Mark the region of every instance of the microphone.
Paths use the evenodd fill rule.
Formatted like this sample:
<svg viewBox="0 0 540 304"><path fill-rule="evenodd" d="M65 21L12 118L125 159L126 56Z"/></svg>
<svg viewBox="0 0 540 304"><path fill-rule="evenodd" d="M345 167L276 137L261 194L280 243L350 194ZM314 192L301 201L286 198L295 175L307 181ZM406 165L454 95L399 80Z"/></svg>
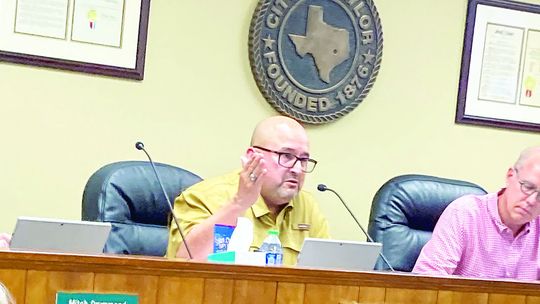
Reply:
<svg viewBox="0 0 540 304"><path fill-rule="evenodd" d="M150 163L157 180L166 199L168 204L168 206L174 220L176 226L181 236L184 245L187 251L188 255L190 259L193 259L193 257L186 242L184 234L179 224L178 219L175 215L174 213L173 206L167 194L155 167L154 163L149 154L145 149L143 143L139 141L135 145L136 149L138 150L142 150L146 155Z"/></svg>
<svg viewBox="0 0 540 304"><path fill-rule="evenodd" d="M323 184L319 184L317 187L318 190L322 192L329 191L335 194L353 218L362 231L369 241L370 242L374 242L374 241L369 235L349 208L345 202L337 192ZM381 251L379 254L383 260L389 267L391 271L395 271L386 258L383 254L381 249Z"/></svg>

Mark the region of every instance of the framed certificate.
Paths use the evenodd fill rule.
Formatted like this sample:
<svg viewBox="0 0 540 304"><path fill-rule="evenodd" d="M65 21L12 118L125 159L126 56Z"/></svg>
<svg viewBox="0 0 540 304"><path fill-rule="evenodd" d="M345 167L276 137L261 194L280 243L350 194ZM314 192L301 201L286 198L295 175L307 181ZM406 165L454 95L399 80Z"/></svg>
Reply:
<svg viewBox="0 0 540 304"><path fill-rule="evenodd" d="M540 132L540 6L504 0L469 0L461 69L456 116L456 122L514 129Z"/></svg>
<svg viewBox="0 0 540 304"><path fill-rule="evenodd" d="M150 0L0 0L0 61L4 61L97 74L142 80L143 78Z"/></svg>

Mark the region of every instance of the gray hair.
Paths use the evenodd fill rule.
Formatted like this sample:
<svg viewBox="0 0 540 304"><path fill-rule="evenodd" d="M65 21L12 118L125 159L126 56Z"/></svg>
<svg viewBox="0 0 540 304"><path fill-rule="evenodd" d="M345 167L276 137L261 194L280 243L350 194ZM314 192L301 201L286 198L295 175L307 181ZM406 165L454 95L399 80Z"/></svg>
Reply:
<svg viewBox="0 0 540 304"><path fill-rule="evenodd" d="M522 151L519 157L513 166L517 169L521 169L527 160L536 155L540 155L540 146L533 146L535 147L530 147Z"/></svg>

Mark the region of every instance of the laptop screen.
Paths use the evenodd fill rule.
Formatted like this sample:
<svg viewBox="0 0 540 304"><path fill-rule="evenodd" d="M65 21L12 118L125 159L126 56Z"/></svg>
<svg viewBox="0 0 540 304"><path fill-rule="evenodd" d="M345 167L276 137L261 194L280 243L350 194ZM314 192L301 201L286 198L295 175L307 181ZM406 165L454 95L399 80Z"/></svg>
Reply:
<svg viewBox="0 0 540 304"><path fill-rule="evenodd" d="M103 248L111 230L111 223L65 220L27 217L19 217L13 234L10 246L10 250L44 251L48 251L72 253L99 254L103 252Z"/></svg>
<svg viewBox="0 0 540 304"><path fill-rule="evenodd" d="M375 264L382 247L381 243L364 242L337 240L310 238L305 238L302 248L298 256L297 266L303 266L316 268L329 269L346 270L369 271L374 269Z"/></svg>

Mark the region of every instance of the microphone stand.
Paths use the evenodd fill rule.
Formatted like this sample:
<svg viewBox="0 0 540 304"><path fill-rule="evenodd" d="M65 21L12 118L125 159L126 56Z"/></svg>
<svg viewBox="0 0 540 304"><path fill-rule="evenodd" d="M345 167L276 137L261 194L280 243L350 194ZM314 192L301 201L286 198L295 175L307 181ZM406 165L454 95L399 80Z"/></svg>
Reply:
<svg viewBox="0 0 540 304"><path fill-rule="evenodd" d="M319 191L323 192L328 190L335 194L339 199L346 209L350 214L353 218L362 231L369 241L370 242L374 243L374 241L363 227L345 202L337 192L330 188L326 187L326 185L320 184L319 184L317 188ZM383 254L381 249L381 251L379 254L383 260L389 267L391 271L395 271L386 258Z"/></svg>
<svg viewBox="0 0 540 304"><path fill-rule="evenodd" d="M169 209L171 213L176 226L181 236L182 240L182 241L185 247L189 257L189 259L193 259L193 257L187 243L183 232L179 224L177 217L175 216L173 206L167 194L155 167L154 163L149 154L146 150L145 151L144 144L141 142L137 142L135 145L136 149L141 150L145 153L150 163L157 180L166 199L168 204Z"/></svg>

